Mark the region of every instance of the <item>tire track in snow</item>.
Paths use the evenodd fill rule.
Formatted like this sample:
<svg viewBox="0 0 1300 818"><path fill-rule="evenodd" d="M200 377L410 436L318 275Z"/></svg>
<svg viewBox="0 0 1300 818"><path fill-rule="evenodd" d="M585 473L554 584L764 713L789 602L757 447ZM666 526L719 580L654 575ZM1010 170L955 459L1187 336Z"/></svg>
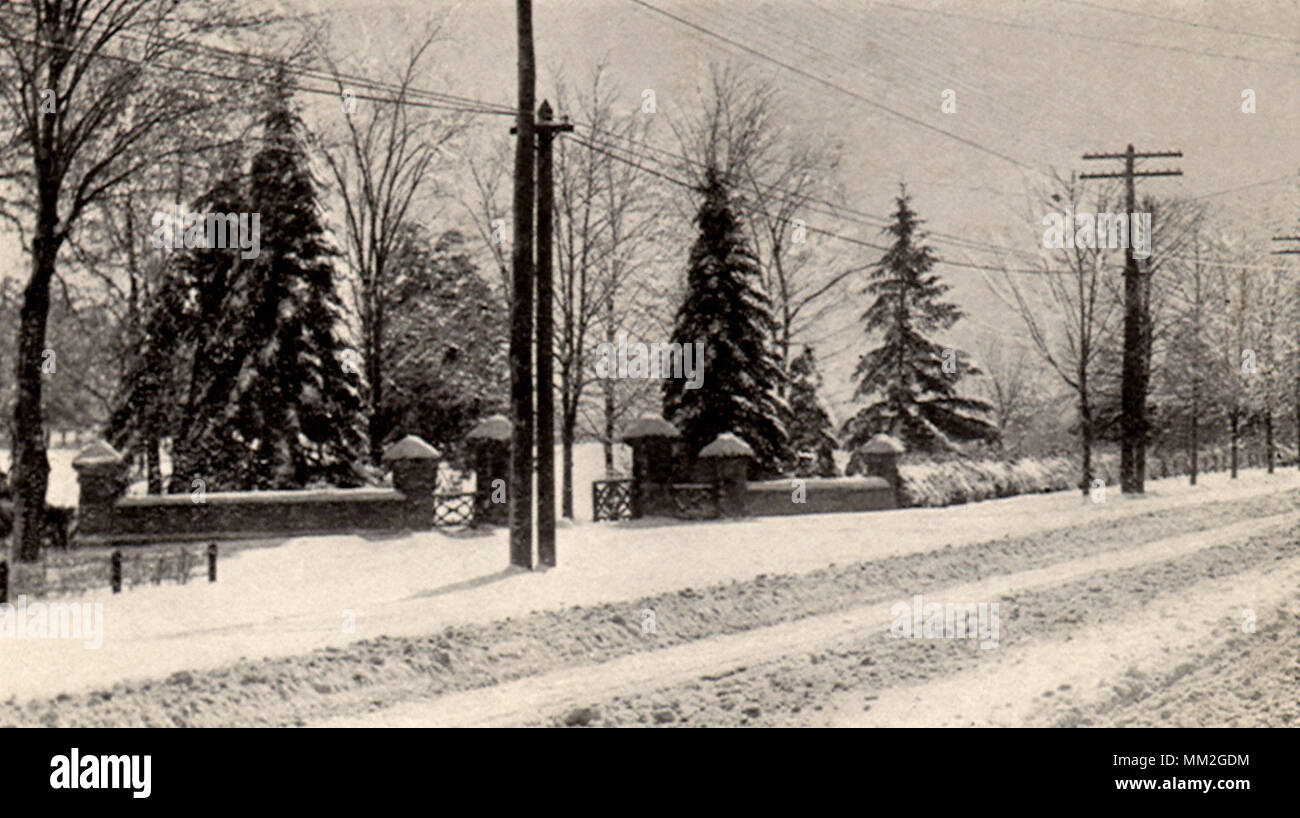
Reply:
<svg viewBox="0 0 1300 818"><path fill-rule="evenodd" d="M580 666L489 687L440 696L430 700L401 704L385 710L323 721L316 726L503 726L530 723L573 707L687 683L704 676L716 676L859 636L885 634L893 620L890 609L898 599L848 610L622 657L594 666ZM1051 587L1082 578L1099 571L1112 571L1157 562L1300 525L1300 512L1291 512L1158 540L1129 550L1105 552L1048 566L942 588L946 598L965 600L994 599L1009 592Z"/></svg>

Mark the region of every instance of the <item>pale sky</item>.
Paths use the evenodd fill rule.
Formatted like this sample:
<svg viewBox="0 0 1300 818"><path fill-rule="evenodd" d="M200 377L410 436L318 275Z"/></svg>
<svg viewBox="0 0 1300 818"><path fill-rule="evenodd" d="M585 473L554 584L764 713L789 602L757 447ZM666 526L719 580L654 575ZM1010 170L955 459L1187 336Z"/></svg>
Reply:
<svg viewBox="0 0 1300 818"><path fill-rule="evenodd" d="M899 180L907 182L915 206L931 230L1033 251L1043 228L1025 220L1026 188L1054 169L1064 173L1119 170L1119 163L1080 160L1088 152L1120 152L1131 141L1139 151L1182 150L1184 158L1147 160L1144 168L1182 168L1184 176L1141 181L1138 193L1199 196L1281 177L1289 178L1212 198L1226 219L1264 243L1275 229L1300 222L1300 4L1275 0L1222 0L1213 3L1148 0L986 0L979 2L804 0L649 0L651 5L852 92L838 91L625 0L538 0L534 4L539 99L552 94L549 68L560 67L573 81L603 57L631 112L639 110L642 90L654 89L660 112L671 117L675 104L692 104L696 83L711 61L732 58L775 80L785 93L791 131L824 131L842 139L848 205L858 210L887 217ZM457 93L509 104L514 96L514 0L470 0L442 5L420 2L376 5L339 0L311 7L357 21L451 9L445 29ZM940 270L969 316L953 333L954 342L969 347L981 334L1024 339L1019 320L991 295L980 270L948 266ZM848 394L848 374L863 343L852 320L866 304L850 303L829 339L820 343L829 394L838 409ZM937 244L941 258L996 265L998 256ZM867 260L873 251L810 233L809 240L838 244L846 263ZM839 232L881 244L877 230L852 224ZM989 149L984 151L883 110L882 106ZM956 113L942 113L943 91L956 91ZM1243 91L1254 91L1255 114L1242 112ZM371 41L384 41L376 25Z"/></svg>
<svg viewBox="0 0 1300 818"><path fill-rule="evenodd" d="M931 230L1034 251L1042 229L1025 219L1025 189L1046 171L1116 171L1120 163L1081 162L1085 152L1118 152L1130 141L1140 150L1183 150L1182 159L1150 160L1146 168L1181 167L1184 177L1144 180L1139 191L1193 197L1290 176L1214 198L1225 219L1263 241L1278 227L1293 229L1300 217L1300 5L1291 1L1227 0L1212 3L1153 0L993 0L966 2L807 0L648 0L650 4L848 90L837 91L624 0L534 0L534 16L539 67L538 99L553 95L551 68L558 68L577 83L603 58L630 111L639 111L642 91L653 88L662 115L693 101L695 84L712 61L732 58L775 80L786 95L791 132L827 132L842 140L848 205L858 210L887 217L899 181L907 181L915 206ZM372 59L402 52L422 19L447 14L439 70L419 87L513 105L515 60L514 0L478 0L375 3L346 0L284 0L293 8L325 14ZM955 330L953 340L967 346L980 334L1022 335L1017 319L991 297L979 270L947 266L939 269L972 319ZM819 347L833 403L840 404L862 338L846 321ZM998 257L935 243L941 258L996 265ZM846 264L873 260L871 250L810 234L809 241L836 242ZM873 228L840 224L839 231L877 244L882 236ZM956 113L940 112L946 89L956 91ZM1243 90L1254 91L1256 113L1242 113ZM9 252L7 268L22 263ZM851 304L853 317L866 305Z"/></svg>

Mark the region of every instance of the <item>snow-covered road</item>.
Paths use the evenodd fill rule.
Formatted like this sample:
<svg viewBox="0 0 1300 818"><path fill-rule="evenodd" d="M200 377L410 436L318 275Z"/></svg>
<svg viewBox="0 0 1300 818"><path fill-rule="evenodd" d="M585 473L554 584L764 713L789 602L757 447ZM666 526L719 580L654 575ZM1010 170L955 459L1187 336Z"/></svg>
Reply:
<svg viewBox="0 0 1300 818"><path fill-rule="evenodd" d="M627 656L594 666L580 666L506 683L414 702L369 713L327 720L316 727L463 727L517 726L536 720L540 714L562 714L579 706L645 691L685 684L705 675L720 676L794 654L803 654L847 641L879 641L888 635L893 618L891 601ZM1014 723L1004 711L1023 704L1025 687L1041 687L1034 675L1051 679L1072 669L1076 683L1086 667L1090 679L1117 659L1104 637L1114 638L1113 628L1081 645L1084 661L1074 667L1042 656L1011 654L1020 660L1000 663L998 671L980 669L916 688L896 688L892 711L850 712L841 717L840 724L900 726L930 726L977 717L982 725ZM1162 560L1273 531L1300 529L1299 511L1155 541L1133 549L1097 554L1043 568L1006 574L944 588L944 600L992 600L1006 593L1060 585L1104 570L1111 571ZM1226 599L1241 599L1241 582L1235 582L1234 593L1218 592L1184 603L1181 622L1195 621L1203 610L1222 615ZM1136 640L1130 623L1122 655L1135 658L1159 642L1160 630L1141 629ZM1293 587L1271 582L1269 599L1293 591ZM1079 659L1078 652L1053 645L1058 656ZM1167 610L1156 619L1170 626L1177 625ZM1286 576L1294 578L1300 559L1294 559ZM1262 605L1259 591L1249 598L1251 605ZM936 705L947 707L950 712L935 712ZM1004 696L989 696L990 691L1002 691Z"/></svg>
<svg viewBox="0 0 1300 818"><path fill-rule="evenodd" d="M852 563L1211 502L1247 498L1300 488L1300 474L1288 470L1271 476L1252 470L1233 483L1223 474L1206 475L1196 488L1179 479L1151 482L1146 498L1130 500L1112 492L1106 504L1083 503L1076 492L1020 497L949 508L692 523L642 521L620 524L580 524L559 530L560 567L544 572L506 570L506 533L453 536L432 532L392 538L312 537L241 551L221 562L219 583L137 588L116 596L103 591L77 601L103 603L103 645L94 651L73 640L0 639L0 696L23 698L107 686L119 680L162 677L177 671L212 668L245 658L294 655L380 635L398 636L431 633L450 625L501 620L535 611L626 600L676 589L751 579L761 574L802 573L834 563Z"/></svg>

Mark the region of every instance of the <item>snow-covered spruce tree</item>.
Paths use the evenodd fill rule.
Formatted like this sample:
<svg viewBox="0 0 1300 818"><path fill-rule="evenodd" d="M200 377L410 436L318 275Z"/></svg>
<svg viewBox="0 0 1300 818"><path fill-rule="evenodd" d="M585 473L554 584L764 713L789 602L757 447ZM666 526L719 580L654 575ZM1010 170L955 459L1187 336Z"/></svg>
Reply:
<svg viewBox="0 0 1300 818"><path fill-rule="evenodd" d="M219 428L224 419L224 398L230 382L219 377L230 360L228 339L221 336L220 327L231 293L238 290L240 270L237 246L224 247L173 247L154 299L144 316L143 329L107 428L111 443L123 450L145 449L148 460L159 459L161 438L172 437L172 477L168 491L190 492L193 479L211 480L215 474L224 473L223 460L238 462L243 451L220 452L212 449L219 441L201 431L207 425ZM232 146L214 163L212 184L208 191L187 205L191 213L236 213L248 211L244 195L243 158L238 146ZM175 226L164 222L152 238L170 247ZM149 467L150 491L157 489L153 465Z"/></svg>
<svg viewBox="0 0 1300 818"><path fill-rule="evenodd" d="M798 459L813 455L811 464L802 461L796 470L801 476L836 476L833 454L837 446L832 419L819 394L823 384L823 379L818 369L813 348L806 346L801 354L791 362L789 392L789 431L792 449Z"/></svg>
<svg viewBox="0 0 1300 818"><path fill-rule="evenodd" d="M159 462L162 437L172 431L176 413L185 396L181 394L182 376L188 368L183 339L186 334L186 287L174 270L164 274L154 302L146 314L125 375L119 387L107 425L106 436L109 442L121 452L144 453L149 494L161 494L163 487Z"/></svg>
<svg viewBox="0 0 1300 818"><path fill-rule="evenodd" d="M703 379L698 388L687 388L687 378L665 378L663 389L663 415L677 426L692 456L723 432L734 432L751 446L756 454L756 474L776 474L791 458L785 419L789 408L776 392L785 378L772 343L774 327L768 295L762 289L759 262L745 241L743 226L731 204L728 186L719 170L709 168L702 192L704 199L695 221L700 232L690 252L685 297L676 314L671 341L683 346L704 342Z"/></svg>
<svg viewBox="0 0 1300 818"><path fill-rule="evenodd" d="M184 440L177 444L185 477L205 478L208 487L252 489L301 487L316 482L353 486L361 481L356 467L365 451L359 367L348 367L342 307L336 288L333 262L338 252L327 242L320 214L319 187L310 170L300 123L281 82L267 96L260 149L252 158L244 211L258 216L260 227L258 255L247 260L231 252L230 288L212 335L203 329L205 349L195 368L201 371L194 384L195 402Z"/></svg>
<svg viewBox="0 0 1300 818"><path fill-rule="evenodd" d="M873 435L884 432L901 440L909 449L930 451L953 448L955 443L976 440L997 441L997 429L980 416L992 409L986 402L960 396L956 387L963 376L978 373L963 352L932 341L925 335L949 330L963 315L957 306L941 300L948 289L931 270L937 259L931 248L923 244L922 222L911 208L906 189L901 187L892 224L886 230L895 240L872 272L864 293L875 298L861 318L867 335L882 334L882 344L861 356L855 371L855 399L867 402L844 426L848 449L855 453L849 472L858 471L857 452Z"/></svg>

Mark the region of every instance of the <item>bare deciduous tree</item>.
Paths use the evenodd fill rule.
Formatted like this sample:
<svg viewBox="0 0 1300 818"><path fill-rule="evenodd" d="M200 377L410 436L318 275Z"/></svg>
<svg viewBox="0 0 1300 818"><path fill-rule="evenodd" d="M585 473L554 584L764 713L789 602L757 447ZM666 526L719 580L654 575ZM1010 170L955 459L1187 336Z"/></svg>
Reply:
<svg viewBox="0 0 1300 818"><path fill-rule="evenodd" d="M428 69L429 53L438 36L438 26L430 22L421 38L407 52L405 63L395 69L393 98L382 101L353 99L350 106L343 97L349 86L336 61L325 55L340 94L343 136L327 141L322 150L342 203L347 261L352 275L353 306L360 324L361 360L369 392L369 442L371 459L378 464L389 429L384 428L383 399L384 384L383 353L393 271L388 269L402 236L401 226L413 212L411 208L429 201L423 196L434 184L433 172L439 152L465 129L466 119L461 115L441 115L412 105L412 86ZM431 214L421 213L421 221L427 223Z"/></svg>
<svg viewBox="0 0 1300 818"><path fill-rule="evenodd" d="M42 430L42 366L51 290L62 251L88 209L109 196L121 183L196 147L178 143L171 128L228 101L225 94L212 92L221 74L241 70L195 44L210 43L233 31L246 31L267 20L269 15L176 0L33 0L7 4L0 12L0 93L3 97L3 179L8 189L1 205L8 219L23 224L32 262L20 309L15 370L14 444L12 485L15 498L14 550L17 561L30 562L39 558L41 521L49 471Z"/></svg>
<svg viewBox="0 0 1300 818"><path fill-rule="evenodd" d="M1081 460L1081 490L1086 493L1093 479L1092 463L1096 432L1097 395L1094 380L1106 345L1111 341L1119 311L1106 279L1114 272L1112 248L1080 247L1065 249L1045 249L1040 253L1039 274L1006 271L1001 278L1007 292L989 281L992 291L1018 312L1038 353L1077 397ZM1054 187L1042 196L1036 210L1077 212L1089 210L1083 205L1089 192L1077 179L1056 177ZM1096 213L1108 212L1110 203L1118 200L1113 189L1104 187L1093 195ZM1035 212L1030 219L1037 240L1040 235L1041 217Z"/></svg>

